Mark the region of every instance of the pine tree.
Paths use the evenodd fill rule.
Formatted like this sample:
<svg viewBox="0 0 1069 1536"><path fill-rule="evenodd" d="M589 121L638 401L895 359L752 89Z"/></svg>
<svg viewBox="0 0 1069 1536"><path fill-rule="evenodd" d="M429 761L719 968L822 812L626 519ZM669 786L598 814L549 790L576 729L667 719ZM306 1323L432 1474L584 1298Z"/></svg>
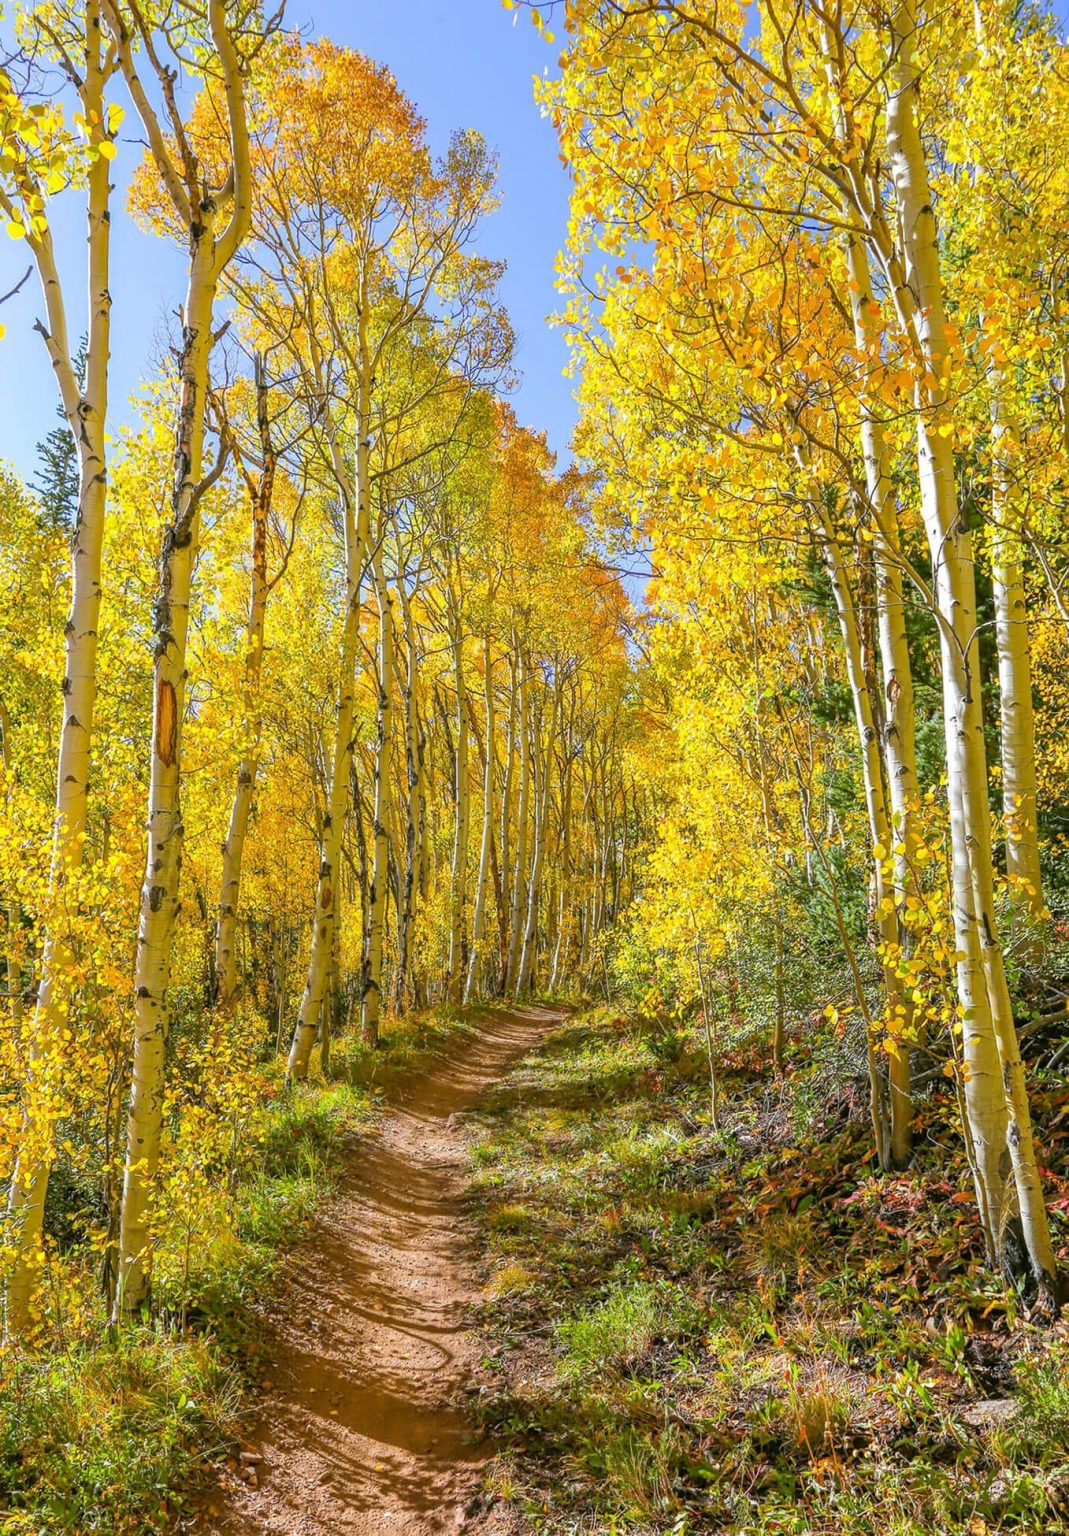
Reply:
<svg viewBox="0 0 1069 1536"><path fill-rule="evenodd" d="M72 529L76 518L79 488L79 469L77 448L61 404L55 409L60 422L36 446L39 465L32 486L39 497L45 523L54 528ZM86 339L83 335L74 361L79 381L84 384L86 357Z"/></svg>

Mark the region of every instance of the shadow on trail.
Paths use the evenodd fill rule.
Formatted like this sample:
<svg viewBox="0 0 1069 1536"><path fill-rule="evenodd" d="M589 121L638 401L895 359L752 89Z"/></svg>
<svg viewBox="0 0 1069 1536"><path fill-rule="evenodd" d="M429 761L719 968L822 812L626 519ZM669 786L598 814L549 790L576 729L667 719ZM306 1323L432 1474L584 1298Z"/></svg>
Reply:
<svg viewBox="0 0 1069 1536"><path fill-rule="evenodd" d="M464 1324L475 1286L465 1264L466 1135L457 1117L481 1103L508 1071L561 1017L546 1009L485 1010L424 1064L391 1084L381 1125L353 1147L337 1195L287 1262L283 1286L265 1324L264 1350L272 1386L246 1441L261 1458L259 1488L234 1482L213 1492L192 1529L206 1536L317 1536L321 1533L394 1536L475 1529L467 1513L489 1450L477 1443L462 1397L479 1357Z"/></svg>

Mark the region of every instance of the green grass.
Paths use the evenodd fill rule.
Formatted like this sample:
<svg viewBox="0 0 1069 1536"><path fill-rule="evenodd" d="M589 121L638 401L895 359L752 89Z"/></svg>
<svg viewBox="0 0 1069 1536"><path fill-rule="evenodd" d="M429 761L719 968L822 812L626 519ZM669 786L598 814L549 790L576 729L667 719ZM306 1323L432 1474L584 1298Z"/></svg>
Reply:
<svg viewBox="0 0 1069 1536"><path fill-rule="evenodd" d="M1069 1342L1026 1325L983 1267L975 1219L945 1148L954 1133L948 1108L936 1098L921 1107L922 1151L911 1174L880 1181L870 1172L864 1111L800 1116L795 1104L814 1098L821 1054L797 1051L785 1085L771 1083L749 1038L724 1054L724 1128L711 1132L698 1034L625 1020L600 1008L559 1028L486 1116L474 1163L474 1193L481 1226L489 1387L481 1411L500 1448L491 1486L517 1528L562 1536L582 1531L657 1536L733 1533L742 1536L955 1536L1069 1532ZM978 1401L1014 1398L1015 1416L983 1427L975 1419Z"/></svg>
<svg viewBox="0 0 1069 1536"><path fill-rule="evenodd" d="M25 1533L141 1533L171 1531L184 1494L232 1446L255 1354L256 1315L284 1247L303 1232L316 1206L332 1187L332 1171L344 1141L369 1119L372 1102L365 1091L311 1084L266 1102L232 1188L220 1188L214 1221L209 1209L188 1246L173 1236L160 1254L153 1320L107 1333L102 1298L80 1329L80 1342L59 1352L29 1354L10 1349L0 1354L0 1531L6 1536ZM219 1229L210 1243L201 1238L199 1227Z"/></svg>
<svg viewBox="0 0 1069 1536"><path fill-rule="evenodd" d="M560 1366L564 1378L579 1382L593 1374L620 1375L636 1372L648 1361L656 1344L678 1337L685 1327L686 1303L684 1294L678 1288L637 1280L614 1289L606 1299L557 1324L555 1331L561 1357Z"/></svg>
<svg viewBox="0 0 1069 1536"><path fill-rule="evenodd" d="M346 1143L370 1121L384 1085L464 1024L459 1014L393 1024L378 1051L369 1051L354 1039L335 1041L330 1080L323 1082L315 1060L310 1081L288 1091L272 1090L247 1127L233 1166L212 1177L212 1200L187 1230L169 1230L157 1256L153 1318L110 1334L88 1255L70 1254L71 1266L83 1265L84 1315L65 1331L71 1342L46 1354L0 1349L0 1536L139 1536L174 1531L188 1494L233 1447L257 1364L257 1318L285 1247L299 1237L334 1184Z"/></svg>
<svg viewBox="0 0 1069 1536"><path fill-rule="evenodd" d="M207 1340L134 1325L113 1342L40 1361L7 1359L0 1376L0 1530L7 1536L49 1532L94 1533L167 1531L175 1528L175 1490L189 1485L204 1463L223 1453L230 1443L241 1398L241 1378Z"/></svg>

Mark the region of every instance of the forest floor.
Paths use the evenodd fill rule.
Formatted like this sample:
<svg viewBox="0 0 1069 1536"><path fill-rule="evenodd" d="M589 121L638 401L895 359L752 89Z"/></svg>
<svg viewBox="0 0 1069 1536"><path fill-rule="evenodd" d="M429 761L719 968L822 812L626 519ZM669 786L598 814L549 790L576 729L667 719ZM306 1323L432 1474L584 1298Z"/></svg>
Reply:
<svg viewBox="0 0 1069 1536"><path fill-rule="evenodd" d="M472 1230L466 1202L471 1132L464 1117L561 1018L560 1012L533 1007L485 1011L389 1086L376 1128L347 1146L334 1194L287 1257L262 1311L257 1341L262 1386L244 1418L241 1444L184 1528L201 1536L417 1536L474 1529L490 1452L466 1399L477 1383L481 1344L468 1325L479 1292L470 1257Z"/></svg>
<svg viewBox="0 0 1069 1536"><path fill-rule="evenodd" d="M769 1070L767 1029L740 1024L722 1050L720 1129L711 1128L704 1042L694 1022L635 1018L597 1007L564 1020L479 1112L483 1134L473 1149L476 1217L480 1230L484 1362L477 1408L495 1452L484 1481L494 1531L516 1536L1013 1536L1069 1533L1069 1322L1036 1322L986 1267L951 1095L937 1085L918 1101L916 1156L907 1173L880 1177L874 1172L864 1084L864 1045L817 1019L791 1043L784 1077ZM1036 1072L1032 1086L1055 1236L1064 1267L1069 1253L1069 1084L1060 1072Z"/></svg>
<svg viewBox="0 0 1069 1536"><path fill-rule="evenodd" d="M599 1006L579 1013L532 1007L484 1011L430 1033L430 1046L384 1064L377 1117L334 1146L334 1190L288 1249L245 1330L245 1365L259 1381L245 1397L231 1456L178 1526L194 1536L745 1536L1047 1536L1069 1532L1069 1323L1036 1321L986 1268L950 1095L937 1083L918 1101L916 1158L907 1173L880 1177L873 1168L859 1043L819 1018L791 1042L784 1077L770 1073L765 1028L739 1027L720 1055L721 1125L711 1126L705 1044L694 1021L636 1019ZM1047 1069L1032 1084L1061 1263L1069 1262L1069 1080Z"/></svg>

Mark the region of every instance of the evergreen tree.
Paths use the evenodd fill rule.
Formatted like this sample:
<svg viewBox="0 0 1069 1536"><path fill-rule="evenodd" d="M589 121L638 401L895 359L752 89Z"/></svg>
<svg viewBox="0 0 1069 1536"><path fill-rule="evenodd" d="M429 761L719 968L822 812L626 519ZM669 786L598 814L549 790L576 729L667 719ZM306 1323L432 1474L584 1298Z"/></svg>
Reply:
<svg viewBox="0 0 1069 1536"><path fill-rule="evenodd" d="M55 528L72 529L77 515L79 487L79 468L77 447L64 415L63 406L59 405L55 410L60 422L36 445L39 466L32 485L39 498L46 523ZM86 337L79 344L75 365L79 381L84 382L86 355Z"/></svg>

